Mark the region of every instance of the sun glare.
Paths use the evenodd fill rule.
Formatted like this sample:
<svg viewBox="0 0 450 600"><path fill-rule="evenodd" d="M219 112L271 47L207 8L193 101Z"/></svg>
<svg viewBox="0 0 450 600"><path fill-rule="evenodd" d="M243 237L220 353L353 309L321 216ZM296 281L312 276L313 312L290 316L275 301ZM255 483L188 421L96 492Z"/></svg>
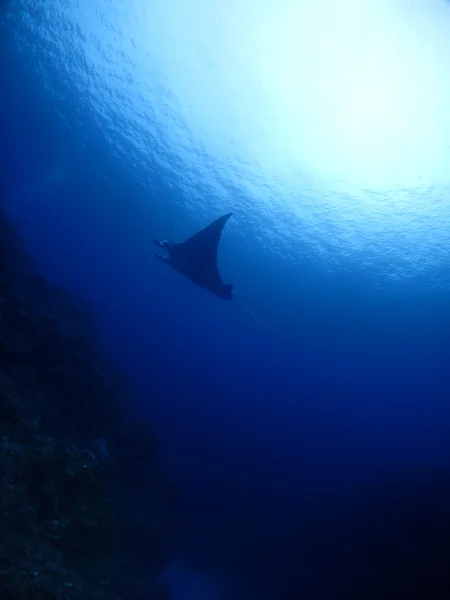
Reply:
<svg viewBox="0 0 450 600"><path fill-rule="evenodd" d="M348 2L343 0L311 9L307 19L311 26L298 37L290 35L291 43L288 49L284 40L268 62L270 68L265 72L266 86L277 98L272 102L279 107L286 147L301 160L323 173L377 187L398 182L417 183L417 179L428 175L438 167L447 154L448 110L445 100L450 92L438 22L439 14L434 14L438 31L434 31L425 24L422 31L418 30L417 23L405 9L414 7L414 2ZM288 14L282 30L285 36L302 15ZM308 70L300 68L306 51L309 62ZM433 16L431 1L428 13ZM448 41L445 45L448 54L450 47Z"/></svg>
<svg viewBox="0 0 450 600"><path fill-rule="evenodd" d="M329 161L334 156L335 164L344 171L352 170L368 176L374 171L378 177L391 177L398 171L410 176L426 168L429 159L436 160L436 154L439 150L439 130L436 83L432 76L432 69L421 68L420 64L412 50L409 54L399 57L399 50L393 45L387 49L371 48L364 52L359 60L329 68L328 89L324 90L323 97L328 99L328 106L324 108L323 124L326 128L329 147Z"/></svg>

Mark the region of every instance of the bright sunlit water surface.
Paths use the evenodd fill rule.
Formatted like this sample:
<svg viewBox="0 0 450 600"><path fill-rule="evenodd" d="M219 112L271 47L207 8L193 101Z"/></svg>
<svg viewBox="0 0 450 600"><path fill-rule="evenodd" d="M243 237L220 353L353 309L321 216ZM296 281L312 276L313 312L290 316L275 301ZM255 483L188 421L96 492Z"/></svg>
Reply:
<svg viewBox="0 0 450 600"><path fill-rule="evenodd" d="M223 2L172 0L168 2L59 2L50 0L33 14L21 13L20 18L31 34L20 41L24 52L30 51L27 42L41 44L55 68L41 67L48 86L63 103L65 95L78 91L82 110L89 113L117 153L127 159L144 185L150 187L155 170L165 173L166 181L184 214L198 225L232 208L238 215L234 227L244 229L243 219L256 228L261 244L253 249L284 261L285 269L301 267L306 256L329 271L354 268L379 286L388 280L400 281L421 276L420 286L448 285L438 273L449 257L450 237L450 134L449 7L443 0L350 0L257 2L253 0ZM63 118L72 126L77 117L61 108Z"/></svg>

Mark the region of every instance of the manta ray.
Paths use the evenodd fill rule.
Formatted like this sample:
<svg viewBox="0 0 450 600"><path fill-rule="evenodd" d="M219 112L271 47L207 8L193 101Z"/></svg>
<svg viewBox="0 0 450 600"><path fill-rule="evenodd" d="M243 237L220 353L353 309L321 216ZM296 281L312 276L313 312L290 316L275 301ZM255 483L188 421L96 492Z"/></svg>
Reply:
<svg viewBox="0 0 450 600"><path fill-rule="evenodd" d="M182 274L195 284L223 299L231 300L233 296L232 289L234 284L225 284L220 277L217 265L217 255L219 242L224 226L233 213L228 213L213 222L181 243L170 242L166 240L160 241L154 239L153 242L160 248L166 251L168 255L156 254L157 258Z"/></svg>

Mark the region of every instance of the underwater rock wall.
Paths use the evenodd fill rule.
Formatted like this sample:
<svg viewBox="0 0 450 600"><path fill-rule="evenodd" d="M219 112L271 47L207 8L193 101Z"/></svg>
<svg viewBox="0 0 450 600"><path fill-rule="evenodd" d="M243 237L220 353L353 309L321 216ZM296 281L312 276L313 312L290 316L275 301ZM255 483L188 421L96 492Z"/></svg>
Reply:
<svg viewBox="0 0 450 600"><path fill-rule="evenodd" d="M0 211L0 600L136 599L161 600L169 598L169 591L157 580L171 555L170 533L174 491L158 468L155 452L155 443L150 426L134 418L124 382L106 358L99 343L94 321L86 305L63 290L50 286L39 277L23 247L19 235Z"/></svg>

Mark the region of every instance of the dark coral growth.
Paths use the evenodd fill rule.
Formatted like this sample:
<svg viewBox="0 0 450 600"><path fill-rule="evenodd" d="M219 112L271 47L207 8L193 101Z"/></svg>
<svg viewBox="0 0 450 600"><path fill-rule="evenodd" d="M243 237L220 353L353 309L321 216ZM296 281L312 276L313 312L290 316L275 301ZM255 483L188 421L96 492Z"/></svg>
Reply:
<svg viewBox="0 0 450 600"><path fill-rule="evenodd" d="M160 600L169 598L168 590L156 580L170 554L169 531L173 491L157 468L153 435L148 426L133 422L124 383L105 358L96 336L95 326L87 308L64 291L50 287L37 276L16 232L0 212L0 600L66 600L87 599Z"/></svg>

